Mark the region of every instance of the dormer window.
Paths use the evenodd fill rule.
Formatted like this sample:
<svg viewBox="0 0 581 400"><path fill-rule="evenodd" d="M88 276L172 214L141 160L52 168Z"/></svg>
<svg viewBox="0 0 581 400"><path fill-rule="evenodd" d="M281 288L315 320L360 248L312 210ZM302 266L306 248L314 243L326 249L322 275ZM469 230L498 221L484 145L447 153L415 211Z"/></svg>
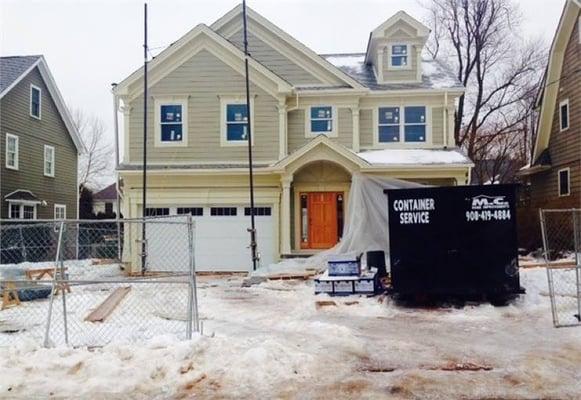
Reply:
<svg viewBox="0 0 581 400"><path fill-rule="evenodd" d="M408 67L409 63L409 46L406 44L395 44L390 46L390 67L395 68L399 68L404 69Z"/></svg>

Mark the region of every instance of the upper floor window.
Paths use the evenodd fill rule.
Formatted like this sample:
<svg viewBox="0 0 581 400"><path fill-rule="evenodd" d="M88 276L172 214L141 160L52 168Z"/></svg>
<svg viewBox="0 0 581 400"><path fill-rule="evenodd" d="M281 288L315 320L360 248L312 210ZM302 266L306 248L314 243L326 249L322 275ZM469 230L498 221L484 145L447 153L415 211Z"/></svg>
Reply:
<svg viewBox="0 0 581 400"><path fill-rule="evenodd" d="M411 143L416 142L426 142L427 132L427 118L425 106L407 106L403 107L380 107L378 110L378 135L377 139L378 143L382 143L407 142Z"/></svg>
<svg viewBox="0 0 581 400"><path fill-rule="evenodd" d="M570 195L570 168L565 168L558 171L558 188L559 196L566 196Z"/></svg>
<svg viewBox="0 0 581 400"><path fill-rule="evenodd" d="M18 167L19 161L19 140L18 136L6 133L6 138L6 151L5 149L6 168L18 170L19 166Z"/></svg>
<svg viewBox="0 0 581 400"><path fill-rule="evenodd" d="M222 111L221 136L221 144L224 146L228 146L247 145L249 136L249 122L247 105L245 100L233 99L225 99L221 99ZM253 99L251 99L250 108L252 117L252 110L254 110ZM251 120L251 129L254 127Z"/></svg>
<svg viewBox="0 0 581 400"><path fill-rule="evenodd" d="M331 136L336 132L336 128L335 113L334 107L330 106L310 106L309 119L308 131L311 134L326 134Z"/></svg>
<svg viewBox="0 0 581 400"><path fill-rule="evenodd" d="M45 145L44 148L44 175L50 177L54 177L55 175L55 148L52 146Z"/></svg>
<svg viewBox="0 0 581 400"><path fill-rule="evenodd" d="M389 54L390 62L390 66L394 68L405 68L409 65L408 61L409 53L409 46L406 44L395 44L390 46L390 56Z"/></svg>
<svg viewBox="0 0 581 400"><path fill-rule="evenodd" d="M187 145L187 99L180 100L170 99L155 99L156 122L155 133L155 144L159 146L182 146Z"/></svg>
<svg viewBox="0 0 581 400"><path fill-rule="evenodd" d="M30 116L40 119L41 117L41 90L38 86L30 85Z"/></svg>
<svg viewBox="0 0 581 400"><path fill-rule="evenodd" d="M569 100L567 99L562 101L561 100L559 107L560 127L560 131L563 131L569 128Z"/></svg>
<svg viewBox="0 0 581 400"><path fill-rule="evenodd" d="M66 205L60 204L55 204L54 207L54 219L58 220L62 220L66 219Z"/></svg>

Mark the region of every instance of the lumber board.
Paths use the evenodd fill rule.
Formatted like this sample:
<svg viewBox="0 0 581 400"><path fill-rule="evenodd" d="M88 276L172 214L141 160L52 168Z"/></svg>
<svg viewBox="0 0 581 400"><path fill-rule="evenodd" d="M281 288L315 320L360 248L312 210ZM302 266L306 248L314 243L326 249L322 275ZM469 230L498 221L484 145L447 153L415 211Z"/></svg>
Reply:
<svg viewBox="0 0 581 400"><path fill-rule="evenodd" d="M126 287L120 287L116 289L96 308L85 318L85 321L92 322L103 322L114 310L119 304L124 297L128 294L132 287L128 286Z"/></svg>

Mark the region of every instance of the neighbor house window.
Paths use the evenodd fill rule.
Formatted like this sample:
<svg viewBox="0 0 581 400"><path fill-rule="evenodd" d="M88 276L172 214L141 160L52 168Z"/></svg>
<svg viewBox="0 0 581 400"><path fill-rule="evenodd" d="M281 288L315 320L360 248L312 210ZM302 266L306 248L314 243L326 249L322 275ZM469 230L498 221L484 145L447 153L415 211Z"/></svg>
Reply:
<svg viewBox="0 0 581 400"><path fill-rule="evenodd" d="M405 106L403 107L380 107L378 110L378 135L377 139L378 143L417 142L426 142L427 132L427 110L425 106Z"/></svg>
<svg viewBox="0 0 581 400"><path fill-rule="evenodd" d="M187 145L187 98L182 100L168 99L155 99L156 124L155 131L156 136L155 141L156 146L183 146Z"/></svg>
<svg viewBox="0 0 581 400"><path fill-rule="evenodd" d="M566 196L570 195L570 168L566 168L558 171L558 188L559 196Z"/></svg>
<svg viewBox="0 0 581 400"><path fill-rule="evenodd" d="M228 146L247 145L249 136L249 121L246 101L234 99L221 98L221 113L222 117L221 132L221 145ZM251 120L251 124L250 128L253 129L252 120L253 120L252 115L254 108L254 103L252 98L250 104ZM256 132L255 128L252 132Z"/></svg>
<svg viewBox="0 0 581 400"><path fill-rule="evenodd" d="M560 131L563 131L569 128L569 100L567 99L561 102L560 103L559 107L560 125Z"/></svg>
<svg viewBox="0 0 581 400"><path fill-rule="evenodd" d="M66 219L66 205L59 204L55 204L54 207L54 219L58 220L62 220Z"/></svg>
<svg viewBox="0 0 581 400"><path fill-rule="evenodd" d="M9 203L9 215L11 219L36 219L36 205L25 204L19 203Z"/></svg>
<svg viewBox="0 0 581 400"><path fill-rule="evenodd" d="M332 106L310 106L309 124L309 128L308 132L312 134L332 134L336 129L334 119L334 110Z"/></svg>
<svg viewBox="0 0 581 400"><path fill-rule="evenodd" d="M31 84L30 89L30 116L40 119L41 117L41 89Z"/></svg>
<svg viewBox="0 0 581 400"><path fill-rule="evenodd" d="M44 174L45 176L54 177L55 175L55 150L53 146L44 145Z"/></svg>
<svg viewBox="0 0 581 400"><path fill-rule="evenodd" d="M396 68L405 68L408 66L409 46L405 44L395 44L390 46L390 66Z"/></svg>
<svg viewBox="0 0 581 400"><path fill-rule="evenodd" d="M17 170L19 161L19 137L11 134L6 134L6 152L5 156L6 160L6 164L5 164L7 168Z"/></svg>

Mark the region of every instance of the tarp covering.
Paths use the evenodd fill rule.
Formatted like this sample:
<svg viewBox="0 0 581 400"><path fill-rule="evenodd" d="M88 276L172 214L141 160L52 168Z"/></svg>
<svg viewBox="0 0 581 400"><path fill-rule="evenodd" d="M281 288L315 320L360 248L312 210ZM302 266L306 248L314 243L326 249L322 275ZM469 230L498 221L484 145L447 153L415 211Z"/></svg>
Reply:
<svg viewBox="0 0 581 400"><path fill-rule="evenodd" d="M386 258L389 259L389 253L387 200L383 189L393 189L421 187L425 185L391 178L372 176L355 173L352 178L345 225L342 239L332 248L305 259L296 258L284 260L278 263L261 267L252 275L267 276L275 274L304 272L309 269L325 270L327 257L331 254L362 253L373 250L383 250L386 254Z"/></svg>

